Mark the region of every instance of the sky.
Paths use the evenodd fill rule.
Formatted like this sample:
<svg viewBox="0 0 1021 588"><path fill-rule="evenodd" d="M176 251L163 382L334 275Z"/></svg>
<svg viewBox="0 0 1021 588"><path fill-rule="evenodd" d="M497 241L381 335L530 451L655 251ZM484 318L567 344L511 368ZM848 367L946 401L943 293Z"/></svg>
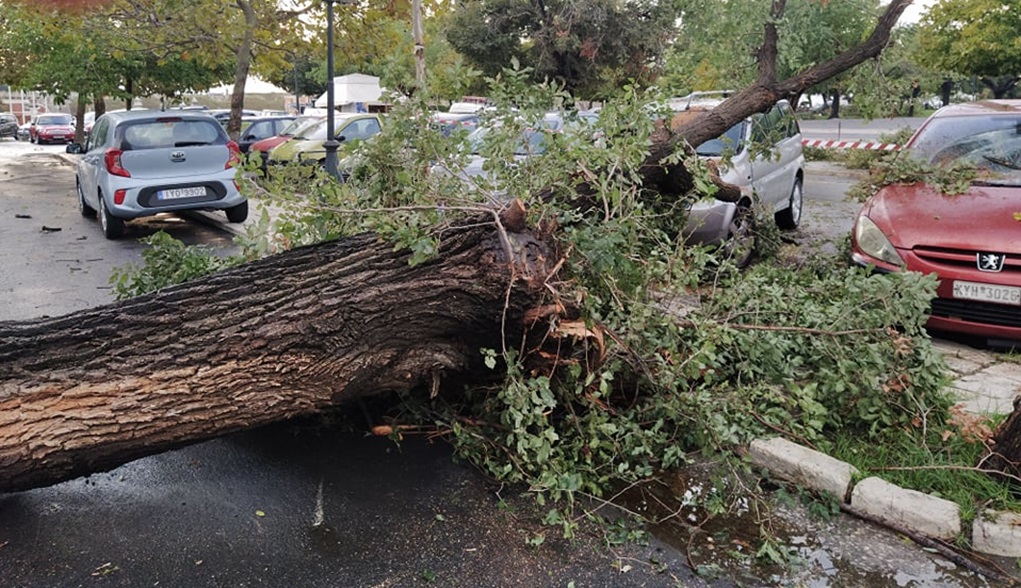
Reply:
<svg viewBox="0 0 1021 588"><path fill-rule="evenodd" d="M926 11L928 7L935 3L937 0L914 0L905 10L898 22L902 24L918 23L921 13Z"/></svg>

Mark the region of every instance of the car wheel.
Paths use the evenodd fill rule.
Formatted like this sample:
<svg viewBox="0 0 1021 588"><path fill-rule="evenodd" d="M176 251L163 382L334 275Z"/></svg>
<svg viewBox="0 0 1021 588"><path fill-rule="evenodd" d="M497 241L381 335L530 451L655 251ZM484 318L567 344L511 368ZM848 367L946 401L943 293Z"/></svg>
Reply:
<svg viewBox="0 0 1021 588"><path fill-rule="evenodd" d="M740 269L749 265L755 252L757 244L757 237L755 227L755 222L753 210L747 204L739 203L729 226L726 239L721 249L725 257Z"/></svg>
<svg viewBox="0 0 1021 588"><path fill-rule="evenodd" d="M789 206L775 214L775 219L777 224L781 229L790 230L796 229L800 224L802 214L803 198L803 193L802 180L799 178L795 180L789 199Z"/></svg>
<svg viewBox="0 0 1021 588"><path fill-rule="evenodd" d="M108 210L105 200L100 193L99 204L100 202L100 209L99 213L102 232L107 239L116 239L124 234L124 220L114 216Z"/></svg>
<svg viewBox="0 0 1021 588"><path fill-rule="evenodd" d="M78 197L78 203L81 216L88 218L95 218L97 213L95 209L90 206L85 200L85 196L80 182L76 178L76 185Z"/></svg>
<svg viewBox="0 0 1021 588"><path fill-rule="evenodd" d="M226 209L225 210L228 221L232 223L242 223L248 218L248 201L246 200L240 204Z"/></svg>

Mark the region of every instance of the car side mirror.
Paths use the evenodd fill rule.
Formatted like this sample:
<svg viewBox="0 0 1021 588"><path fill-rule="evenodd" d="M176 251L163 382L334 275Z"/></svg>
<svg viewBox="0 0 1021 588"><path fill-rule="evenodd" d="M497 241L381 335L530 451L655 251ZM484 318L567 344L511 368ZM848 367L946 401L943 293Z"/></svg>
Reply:
<svg viewBox="0 0 1021 588"><path fill-rule="evenodd" d="M67 145L65 151L70 154L80 154L82 151L82 145L79 143L72 143Z"/></svg>
<svg viewBox="0 0 1021 588"><path fill-rule="evenodd" d="M337 141L339 142L343 142L347 140L346 136L342 135L341 135L337 137Z"/></svg>

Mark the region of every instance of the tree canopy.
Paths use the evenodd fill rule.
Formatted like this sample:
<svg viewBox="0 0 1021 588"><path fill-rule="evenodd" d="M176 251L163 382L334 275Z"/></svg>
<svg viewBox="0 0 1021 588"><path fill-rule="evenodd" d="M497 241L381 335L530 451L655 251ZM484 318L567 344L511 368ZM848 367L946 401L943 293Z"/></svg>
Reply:
<svg viewBox="0 0 1021 588"><path fill-rule="evenodd" d="M612 94L628 82L648 83L654 78L666 48L674 38L674 24L679 14L673 2L592 0L573 2L561 0L470 0L458 4L447 30L447 38L453 47L486 75L494 76L513 59L533 72L533 79L537 81L548 79L562 85L576 96L583 98L602 98Z"/></svg>
<svg viewBox="0 0 1021 588"><path fill-rule="evenodd" d="M1014 88L1021 76L1021 5L1015 0L942 0L930 8L921 20L918 59L927 66L949 73L965 76L977 75L998 99Z"/></svg>

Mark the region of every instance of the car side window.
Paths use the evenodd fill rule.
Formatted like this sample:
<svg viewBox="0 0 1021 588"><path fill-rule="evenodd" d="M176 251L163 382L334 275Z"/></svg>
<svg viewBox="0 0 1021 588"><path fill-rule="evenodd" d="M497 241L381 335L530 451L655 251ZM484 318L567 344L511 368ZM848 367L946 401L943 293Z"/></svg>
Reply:
<svg viewBox="0 0 1021 588"><path fill-rule="evenodd" d="M109 128L109 122L106 120L102 120L95 124L89 135L84 151L88 152L105 145L107 133Z"/></svg>
<svg viewBox="0 0 1021 588"><path fill-rule="evenodd" d="M261 139L271 135L272 127L272 121L261 121L252 123L243 133L245 138L255 140Z"/></svg>
<svg viewBox="0 0 1021 588"><path fill-rule="evenodd" d="M792 110L787 103L781 103L777 105L783 121L782 125L785 131L785 138L790 138L800 134L800 128Z"/></svg>
<svg viewBox="0 0 1021 588"><path fill-rule="evenodd" d="M359 140L364 140L378 133L380 129L377 119L359 119L352 122L345 127L342 134L346 141Z"/></svg>

